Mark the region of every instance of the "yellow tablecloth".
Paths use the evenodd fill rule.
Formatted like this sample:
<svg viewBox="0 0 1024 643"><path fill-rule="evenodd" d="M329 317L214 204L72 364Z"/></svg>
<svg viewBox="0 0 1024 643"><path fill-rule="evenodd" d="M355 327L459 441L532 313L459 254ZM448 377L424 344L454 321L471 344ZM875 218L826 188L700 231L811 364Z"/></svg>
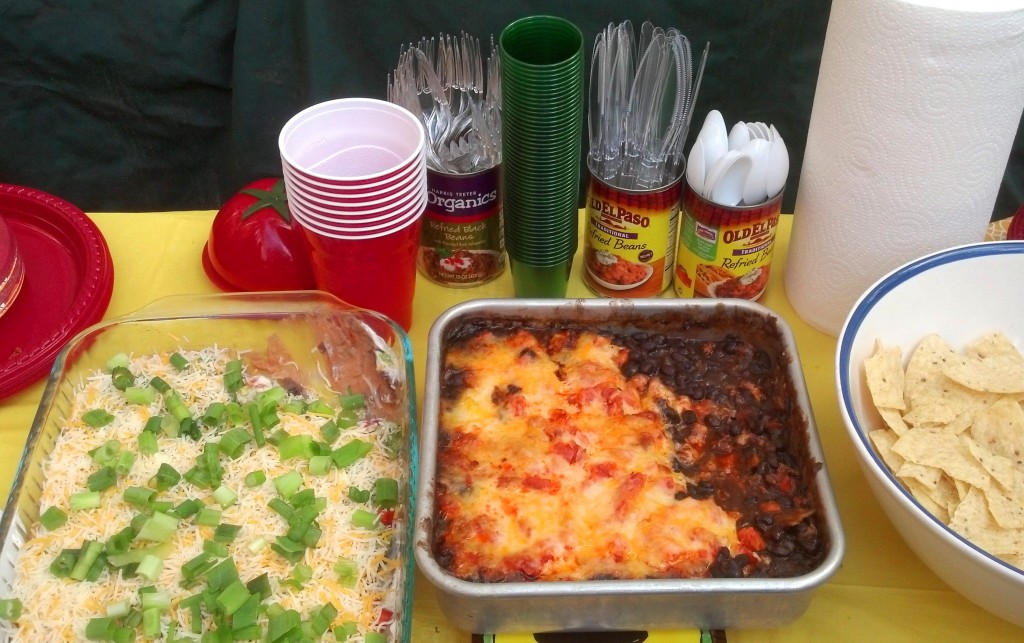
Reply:
<svg viewBox="0 0 1024 643"><path fill-rule="evenodd" d="M967 602L926 569L903 543L874 501L858 468L839 415L834 379L835 339L814 330L801 321L786 299L783 280L792 216L782 216L771 278L763 303L787 321L794 332L846 534L847 552L842 569L816 593L806 614L790 626L773 630L728 631L729 643L776 641L850 642L901 640L929 641L1022 640L1024 633ZM105 234L115 264L115 283L107 318L128 313L166 295L217 292L202 270L200 258L214 212L98 213L90 215ZM432 321L451 305L470 298L514 296L509 274L473 289L446 289L420 278L416 287L414 322L410 334L414 348L418 394L422 397L427 334ZM0 404L0 489L9 490L42 390L41 381ZM413 640L417 643L468 643L470 634L453 629L440 612L432 587L420 576L416 581ZM569 284L569 297L593 296L580 279L581 261L575 262Z"/></svg>

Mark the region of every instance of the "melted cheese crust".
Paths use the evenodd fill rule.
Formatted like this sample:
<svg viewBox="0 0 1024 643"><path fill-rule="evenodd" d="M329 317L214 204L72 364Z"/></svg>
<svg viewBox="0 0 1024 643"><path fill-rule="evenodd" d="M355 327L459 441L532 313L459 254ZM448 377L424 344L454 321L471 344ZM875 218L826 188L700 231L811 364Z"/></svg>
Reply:
<svg viewBox="0 0 1024 643"><path fill-rule="evenodd" d="M398 426L369 418L346 430L336 445L357 437L375 445L370 454L343 470L332 468L328 476L309 475L305 459L282 461L273 445L258 448L251 442L237 460L222 456L223 484L238 494L237 503L223 509L221 522L243 526L229 549L243 583L267 571L274 592L265 602L296 610L305 618L313 608L330 602L340 611L332 625L357 621L360 634L350 640L361 641L363 632L380 629L396 610L401 561L392 556L393 526L359 530L351 525L352 514L360 506L346 497L350 485L369 491L378 477L402 478L399 461L388 455L385 444ZM151 584L171 594L171 610L162 617L164 632L171 620L178 622L177 639L200 639L189 631L189 610L178 608L179 601L204 587L180 588L181 566L202 551L203 540L213 538L214 528L197 525L192 518L181 520L156 583L104 571L97 583L55 578L48 568L63 548L79 548L85 539L104 541L128 525L138 510L121 499L125 487L146 485L164 462L183 474L192 467L207 442L219 439L219 433L206 429L201 440L160 436L156 455L138 455L129 473L116 486L103 492L103 504L97 509L73 512L68 508L71 494L87 489L87 477L98 468L88 452L114 438L126 449L135 450L139 433L151 415L164 413L160 396L148 407L126 404L123 393L114 388L107 373L96 373L77 390L69 417L47 462L41 509L57 505L69 514L68 522L51 532L36 524L19 554L14 594L24 606L13 641L82 641L88 619L104 615L107 605L125 599L138 606L138 589ZM293 566L268 546L288 529L285 520L266 505L276 494L272 479L294 469L303 475L303 486L329 502L317 519L323 531L317 547L307 549L302 562L313 569L313 578L300 589L280 583L290 576ZM224 367L233 356L215 347L197 351L178 351L191 362L189 368L179 372L169 363L169 353L133 358L129 367L139 384L159 375L179 394L197 419L213 401L229 402L223 383ZM321 440L320 427L328 418L279 412L280 428L292 435L306 434ZM209 491L197 488L183 480L158 496L176 505L187 498L200 498L208 507L220 508ZM358 563L358 583L352 588L340 585L332 566L342 556ZM114 415L115 421L97 430L82 422L82 414L98 407ZM248 377L238 401L244 403L274 383L261 376ZM244 477L257 469L266 473L266 483L247 489ZM248 546L261 537L268 544L254 553Z"/></svg>
<svg viewBox="0 0 1024 643"><path fill-rule="evenodd" d="M605 578L703 577L720 548L742 552L734 518L709 499L676 498L688 481L672 469L673 447L657 404L668 404L680 412L693 406L688 398L678 398L657 381L642 377L624 378L619 368L626 354L607 337L594 333L581 333L575 342L543 346L531 332L521 330L506 336L483 332L446 352L446 369L459 380L456 398L442 400L437 490L438 526L434 536L438 559L457 577L477 581L534 580L581 580Z"/></svg>

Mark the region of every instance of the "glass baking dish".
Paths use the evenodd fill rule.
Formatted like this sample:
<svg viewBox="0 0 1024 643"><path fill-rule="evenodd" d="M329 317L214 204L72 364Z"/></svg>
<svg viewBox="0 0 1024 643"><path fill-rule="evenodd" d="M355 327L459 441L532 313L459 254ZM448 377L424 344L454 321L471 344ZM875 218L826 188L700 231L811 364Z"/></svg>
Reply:
<svg viewBox="0 0 1024 643"><path fill-rule="evenodd" d="M238 293L164 298L128 316L97 323L78 334L58 354L29 434L0 524L0 598L9 596L15 579L17 558L39 516L45 461L53 450L71 407L75 387L89 374L103 368L110 356L120 353L141 354L216 346L236 351L265 351L272 337L290 355L305 389L325 398L347 391L365 394L367 407L378 417L401 426L401 443L396 450L401 472L391 551L397 567L384 608L394 616L385 632L389 641L410 641L414 571L411 547L411 530L417 473L417 436L414 374L411 345L405 332L391 320L376 313L351 307L328 294L312 291L282 293ZM12 625L0 620L0 642L12 639Z"/></svg>

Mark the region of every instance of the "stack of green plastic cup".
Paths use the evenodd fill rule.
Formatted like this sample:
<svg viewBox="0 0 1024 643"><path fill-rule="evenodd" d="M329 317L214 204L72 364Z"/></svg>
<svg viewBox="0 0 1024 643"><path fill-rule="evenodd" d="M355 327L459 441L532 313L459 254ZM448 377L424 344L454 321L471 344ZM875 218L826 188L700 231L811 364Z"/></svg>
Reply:
<svg viewBox="0 0 1024 643"><path fill-rule="evenodd" d="M501 67L503 168L502 172L506 244L516 297L564 297L572 261L578 242L578 202L582 140L584 54L582 33L574 24L562 18L541 15L522 18L508 25L500 35L499 47Z"/></svg>

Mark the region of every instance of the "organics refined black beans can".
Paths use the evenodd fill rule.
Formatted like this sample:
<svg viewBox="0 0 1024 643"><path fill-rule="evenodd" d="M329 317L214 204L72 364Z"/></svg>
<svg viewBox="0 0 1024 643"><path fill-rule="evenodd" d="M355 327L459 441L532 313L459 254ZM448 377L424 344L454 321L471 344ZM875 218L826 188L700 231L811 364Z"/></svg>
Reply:
<svg viewBox="0 0 1024 643"><path fill-rule="evenodd" d="M428 201L423 215L417 261L418 270L431 282L450 287L470 287L485 283L502 274L506 266L500 176L500 165L474 174L449 174L428 170Z"/></svg>

